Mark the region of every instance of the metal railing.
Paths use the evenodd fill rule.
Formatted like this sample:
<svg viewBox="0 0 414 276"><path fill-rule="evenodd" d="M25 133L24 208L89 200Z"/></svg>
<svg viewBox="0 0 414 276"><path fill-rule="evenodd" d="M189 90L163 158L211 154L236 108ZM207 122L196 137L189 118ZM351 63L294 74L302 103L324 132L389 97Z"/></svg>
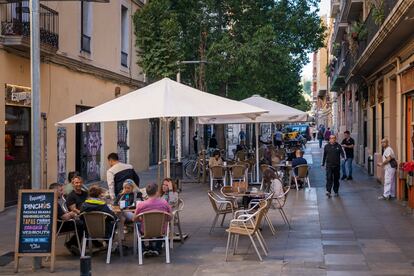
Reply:
<svg viewBox="0 0 414 276"><path fill-rule="evenodd" d="M20 2L4 4L0 4L1 35L6 36L19 36L30 37L30 21L29 0ZM59 45L59 16L58 12L48 7L41 4L40 7L40 14L39 18L40 22L40 42L47 44L57 49Z"/></svg>
<svg viewBox="0 0 414 276"><path fill-rule="evenodd" d="M121 65L125 67L128 67L128 53L121 51Z"/></svg>
<svg viewBox="0 0 414 276"><path fill-rule="evenodd" d="M362 55L379 30L383 22L380 24L376 24L379 22L375 22L374 11L375 10L371 9L368 15L363 24L363 28L367 31L366 39L358 41L358 48L356 56L352 59L352 63L351 65L352 67ZM384 20L385 21L398 1L399 0L384 0L383 12L384 18L383 16Z"/></svg>

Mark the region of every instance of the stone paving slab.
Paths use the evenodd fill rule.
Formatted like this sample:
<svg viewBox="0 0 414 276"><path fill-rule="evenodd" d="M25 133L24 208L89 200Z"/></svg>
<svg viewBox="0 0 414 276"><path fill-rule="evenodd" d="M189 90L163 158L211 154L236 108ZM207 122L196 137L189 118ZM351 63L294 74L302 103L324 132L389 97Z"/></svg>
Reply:
<svg viewBox="0 0 414 276"><path fill-rule="evenodd" d="M209 231L214 215L206 195L208 184L184 182L181 196L185 202L185 208L181 216L182 228L190 236L183 244L175 243L171 255L171 264L165 264L165 257L145 258L143 266L139 266L137 260L130 253L123 258L113 253L110 266L105 264L105 252L93 255L92 262L93 275L209 275L313 275L342 276L353 275L357 276L376 275L414 275L414 220L412 212L396 201L380 201L376 199L382 188L376 181L368 176L358 167L354 165L354 181L341 181L340 198L326 198L324 188L325 182L324 170L320 168L321 152L315 143L310 143L306 150L306 157L312 157L313 162L310 174L312 188L290 192L285 209L292 226L290 231L277 210L270 210L269 216L277 229L277 235L272 237L267 224L263 224L263 234L270 250L269 255L263 257L264 262L259 262L255 253L247 239L241 237L237 255L230 255L228 263L223 260L227 239L224 229L217 227L211 235ZM14 246L15 208L0 214L0 225L6 225L11 227L0 227L0 253L4 254L13 250ZM59 238L57 245L57 259L55 275L79 275L79 259L70 255L63 246L63 238ZM16 275L49 275L47 268L31 273L31 259L23 258L21 262L21 272ZM156 179L156 169L141 174L144 183ZM0 275L13 275L13 263L0 267ZM129 236L126 243L130 246L133 237ZM226 228L230 218L226 218L224 225Z"/></svg>

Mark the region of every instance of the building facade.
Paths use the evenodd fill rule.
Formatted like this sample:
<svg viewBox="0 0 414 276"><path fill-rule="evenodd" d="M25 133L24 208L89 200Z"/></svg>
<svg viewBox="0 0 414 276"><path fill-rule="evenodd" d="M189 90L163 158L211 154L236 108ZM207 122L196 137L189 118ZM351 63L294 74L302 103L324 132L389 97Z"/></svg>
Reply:
<svg viewBox="0 0 414 276"><path fill-rule="evenodd" d="M331 15L335 20L330 46L332 53L330 61L330 76L331 90L338 94L338 126L340 133L348 129L356 141L356 162L366 166L368 157L373 156L375 165L382 153L380 140L387 137L400 162L410 161L414 160L413 147L414 135L414 123L412 110L414 87L414 0L331 0ZM382 171L380 167L374 166L376 176L382 181Z"/></svg>
<svg viewBox="0 0 414 276"><path fill-rule="evenodd" d="M322 16L321 22L326 28L326 33L325 46L317 51L313 53L312 65L313 65L312 81L313 109L314 114L315 122L318 126L321 125L327 126L332 128L333 124L332 115L332 103L331 101L332 97L330 94L328 84L327 67L329 59L329 39L331 31L331 25L328 21L327 16Z"/></svg>
<svg viewBox="0 0 414 276"><path fill-rule="evenodd" d="M90 183L105 180L107 167L106 156L111 152L118 152L122 160L131 163L138 170L148 169L150 153L150 138L151 122L144 120L127 122L55 126L56 122L144 86L144 76L137 64L134 29L131 15L145 3L137 0L117 0L106 3L80 2L42 2L40 9L41 70L42 154L42 188L53 182L64 182L69 171L79 171L86 181ZM31 167L30 139L31 135L30 119L31 113L29 26L30 22L28 1L0 4L0 20L1 24L0 45L0 86L5 96L0 98L0 121L4 122L0 127L0 158L0 211L16 203L18 189L31 187L30 175Z"/></svg>

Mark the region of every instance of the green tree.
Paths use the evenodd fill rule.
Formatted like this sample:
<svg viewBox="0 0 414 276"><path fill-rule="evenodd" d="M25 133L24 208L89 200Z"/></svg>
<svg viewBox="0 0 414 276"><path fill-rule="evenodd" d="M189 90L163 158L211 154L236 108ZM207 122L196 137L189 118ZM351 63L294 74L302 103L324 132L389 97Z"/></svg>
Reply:
<svg viewBox="0 0 414 276"><path fill-rule="evenodd" d="M178 69L177 61L186 60L199 60L207 58L208 62L205 73L205 81L208 92L236 99L241 99L258 94L291 106L297 106L303 103L301 92L300 75L302 66L307 63L307 54L314 51L323 45L323 38L324 29L317 14L317 0L192 0L152 0L134 15L134 19L139 59L139 64L150 78L157 79L166 76L173 77ZM183 81L199 88L204 79L204 68L200 66L188 66L181 66Z"/></svg>

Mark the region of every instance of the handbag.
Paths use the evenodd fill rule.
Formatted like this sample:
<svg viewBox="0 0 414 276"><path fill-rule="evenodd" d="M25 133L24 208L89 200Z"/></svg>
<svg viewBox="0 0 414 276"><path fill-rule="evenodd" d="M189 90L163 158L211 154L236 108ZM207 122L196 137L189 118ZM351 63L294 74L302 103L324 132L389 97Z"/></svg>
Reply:
<svg viewBox="0 0 414 276"><path fill-rule="evenodd" d="M396 160L394 159L396 158L391 158L390 163L389 161L391 168L397 168L398 164Z"/></svg>

